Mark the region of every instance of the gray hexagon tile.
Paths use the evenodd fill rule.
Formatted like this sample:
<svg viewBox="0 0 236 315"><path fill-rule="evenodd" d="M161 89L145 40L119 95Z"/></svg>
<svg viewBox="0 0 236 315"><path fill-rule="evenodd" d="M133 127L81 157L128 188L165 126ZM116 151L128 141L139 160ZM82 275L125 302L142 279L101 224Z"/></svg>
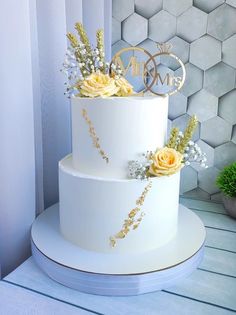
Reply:
<svg viewBox="0 0 236 315"><path fill-rule="evenodd" d="M189 96L195 93L201 89L203 85L203 71L191 64L192 63L188 63L185 65L186 71L186 78L185 82L181 91L181 93L188 97ZM180 68L175 71L175 75L177 75L177 76L182 74L182 70Z"/></svg>
<svg viewBox="0 0 236 315"><path fill-rule="evenodd" d="M148 20L143 17L135 13L131 14L127 19L122 22L122 29L123 39L130 44L134 46L145 40L147 38L148 24Z"/></svg>
<svg viewBox="0 0 236 315"><path fill-rule="evenodd" d="M232 128L231 124L230 124L223 119L217 116L206 121L201 124L201 139L213 147L216 147L224 143L228 142L231 138Z"/></svg>
<svg viewBox="0 0 236 315"><path fill-rule="evenodd" d="M120 22L114 18L112 18L112 44L116 43L117 41L121 40L121 22Z"/></svg>
<svg viewBox="0 0 236 315"><path fill-rule="evenodd" d="M223 4L210 13L209 12L208 22L207 33L211 35L217 39L223 41L230 37L231 36L236 32L236 20L235 16L236 12L236 9L226 4Z"/></svg>
<svg viewBox="0 0 236 315"><path fill-rule="evenodd" d="M188 167L184 167L181 171L180 189L180 192L181 194L187 192L187 191L195 189L197 187L198 183L197 176L197 172L190 166L186 166Z"/></svg>
<svg viewBox="0 0 236 315"><path fill-rule="evenodd" d="M218 97L219 97L225 94L234 88L235 82L235 69L229 66L222 62L221 62L209 69L205 72L204 85L205 89L207 90L214 95Z"/></svg>
<svg viewBox="0 0 236 315"><path fill-rule="evenodd" d="M189 58L189 43L188 43L182 39L177 36L174 37L167 41L173 45L171 52L177 56L181 59L183 63L187 63ZM171 58L163 56L161 56L161 63L167 66L173 70L177 70L180 66L176 61Z"/></svg>
<svg viewBox="0 0 236 315"><path fill-rule="evenodd" d="M210 194L206 192L199 188L195 188L195 189L185 192L184 195L186 197L195 199L208 200L210 199Z"/></svg>
<svg viewBox="0 0 236 315"><path fill-rule="evenodd" d="M214 166L214 148L213 148L205 142L200 139L196 142L198 144L202 151L206 153L207 160L206 165L207 167L211 167ZM204 170L203 166L202 168L198 163L192 163L191 165L195 170L200 171Z"/></svg>
<svg viewBox="0 0 236 315"><path fill-rule="evenodd" d="M153 16L149 21L149 38L157 42L165 42L167 41L175 35L176 31L176 19L173 15L163 10Z"/></svg>
<svg viewBox="0 0 236 315"><path fill-rule="evenodd" d="M232 142L235 144L236 144L236 124L233 128L232 138Z"/></svg>
<svg viewBox="0 0 236 315"><path fill-rule="evenodd" d="M202 37L191 43L190 48L190 59L189 59L191 63L204 70L205 70L213 66L221 61L221 42L212 37L208 35L206 35Z"/></svg>
<svg viewBox="0 0 236 315"><path fill-rule="evenodd" d="M226 3L236 8L236 1L234 0L226 0Z"/></svg>
<svg viewBox="0 0 236 315"><path fill-rule="evenodd" d="M202 122L211 118L217 116L218 108L218 98L206 91L206 90L203 89L189 97L188 114L191 115L197 114L198 119L201 123Z"/></svg>
<svg viewBox="0 0 236 315"><path fill-rule="evenodd" d="M181 15L178 17L177 22L177 35L178 35L185 40L191 42L195 40L206 33L207 25L207 14L204 12L194 7L191 7Z"/></svg>
<svg viewBox="0 0 236 315"><path fill-rule="evenodd" d="M220 98L219 105L219 116L226 120L233 125L236 124L236 89L233 90L222 97Z"/></svg>
<svg viewBox="0 0 236 315"><path fill-rule="evenodd" d="M153 54L157 53L158 49L157 48L157 43L149 39L147 39L145 40L138 45L138 46L143 48L152 54Z"/></svg>
<svg viewBox="0 0 236 315"><path fill-rule="evenodd" d="M169 99L169 110L168 117L172 120L186 113L187 105L187 97L182 94L179 92L175 93L177 94L172 95Z"/></svg>
<svg viewBox="0 0 236 315"><path fill-rule="evenodd" d="M217 168L213 167L206 169L199 172L198 175L198 183L199 187L210 194L213 194L219 192L219 190L215 183L217 177L219 173L219 171Z"/></svg>
<svg viewBox="0 0 236 315"><path fill-rule="evenodd" d="M162 10L163 4L163 0L144 0L146 1L140 0L135 0L135 11L139 14L148 19L161 10Z"/></svg>
<svg viewBox="0 0 236 315"><path fill-rule="evenodd" d="M233 142L229 142L217 147L215 150L215 166L220 169L221 169L225 166L235 161L236 153L236 144L233 143Z"/></svg>
<svg viewBox="0 0 236 315"><path fill-rule="evenodd" d="M198 8L207 13L211 12L213 10L225 2L225 0L197 0L193 0L194 6Z"/></svg>
<svg viewBox="0 0 236 315"><path fill-rule="evenodd" d="M112 56L114 55L120 50L124 48L130 47L130 45L126 42L122 40L119 41L112 45Z"/></svg>
<svg viewBox="0 0 236 315"><path fill-rule="evenodd" d="M236 34L235 34L223 42L222 49L222 60L229 65L235 68L236 68L236 53L235 55L236 49ZM236 19L236 16L235 17Z"/></svg>
<svg viewBox="0 0 236 315"><path fill-rule="evenodd" d="M183 0L179 1L173 0L163 0L163 8L170 13L176 16L178 16L184 12L189 8L192 6L193 0Z"/></svg>
<svg viewBox="0 0 236 315"><path fill-rule="evenodd" d="M177 127L182 131L184 131L190 118L191 117L187 114L185 114L177 118L172 121L172 125L173 127ZM192 139L194 140L192 141L197 141L199 138L199 123L194 133Z"/></svg>
<svg viewBox="0 0 236 315"><path fill-rule="evenodd" d="M113 0L112 3L112 16L118 20L118 21L122 21L125 19L134 12L134 0Z"/></svg>

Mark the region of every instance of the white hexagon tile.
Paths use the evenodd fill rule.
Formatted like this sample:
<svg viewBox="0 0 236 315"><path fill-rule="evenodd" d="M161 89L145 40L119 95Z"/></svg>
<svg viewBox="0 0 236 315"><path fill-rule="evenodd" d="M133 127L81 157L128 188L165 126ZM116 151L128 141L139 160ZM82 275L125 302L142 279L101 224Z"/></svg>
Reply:
<svg viewBox="0 0 236 315"><path fill-rule="evenodd" d="M178 125L182 130L185 126L189 115L197 114L199 121L199 126L194 136L195 140L208 155L208 169L203 169L196 165L183 169L181 179L181 193L194 198L220 200L221 196L214 183L219 170L236 159L236 34L236 0L113 0L113 9L112 50L113 56L119 49L136 45L142 47L154 54L157 50L156 42L170 42L173 46L172 52L181 58L186 66L187 78L183 89L175 95L170 97L168 121L168 127ZM181 71L175 64L162 57L160 62L169 68L177 74Z"/></svg>

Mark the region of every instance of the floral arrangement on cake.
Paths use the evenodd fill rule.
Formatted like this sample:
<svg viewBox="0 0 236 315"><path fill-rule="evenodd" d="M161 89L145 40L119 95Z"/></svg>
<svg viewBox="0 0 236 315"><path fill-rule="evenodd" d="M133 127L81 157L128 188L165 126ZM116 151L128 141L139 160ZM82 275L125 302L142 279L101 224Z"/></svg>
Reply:
<svg viewBox="0 0 236 315"><path fill-rule="evenodd" d="M133 94L133 87L122 75L122 70L114 64L105 61L104 44L104 34L103 30L99 30L96 32L97 44L95 48L92 48L85 30L81 23L76 23L75 28L79 36L79 40L74 34L68 33L67 35L70 45L67 50L64 61L62 70L61 71L67 75L68 81L65 94L69 97L73 97L77 96L84 97L89 97L93 98L98 97L123 96L128 96Z"/></svg>
<svg viewBox="0 0 236 315"><path fill-rule="evenodd" d="M174 127L171 131L169 139L164 148L159 148L154 152L150 152L142 153L142 159L129 161L128 165L129 173L129 178L140 179L148 179L152 177L168 176L174 174L180 170L183 166L187 166L193 163L198 163L202 168L207 168L206 163L206 154L202 152L200 147L195 143L191 140L194 132L198 124L198 119L194 114L190 119L186 128L184 132L179 131L179 128Z"/></svg>

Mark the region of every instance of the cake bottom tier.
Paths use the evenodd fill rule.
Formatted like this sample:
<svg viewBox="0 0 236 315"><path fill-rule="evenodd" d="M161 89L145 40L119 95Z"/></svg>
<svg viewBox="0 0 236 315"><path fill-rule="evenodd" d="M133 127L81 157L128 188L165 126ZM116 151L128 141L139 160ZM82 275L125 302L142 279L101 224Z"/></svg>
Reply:
<svg viewBox="0 0 236 315"><path fill-rule="evenodd" d="M83 174L75 170L72 165L72 160L71 156L66 156L59 164L60 222L60 231L65 238L80 247L88 250L106 253L139 253L152 250L162 246L169 242L176 235L178 222L179 179L181 175L178 173L168 176L153 178L149 181L144 181L129 179L120 180L94 177Z"/></svg>

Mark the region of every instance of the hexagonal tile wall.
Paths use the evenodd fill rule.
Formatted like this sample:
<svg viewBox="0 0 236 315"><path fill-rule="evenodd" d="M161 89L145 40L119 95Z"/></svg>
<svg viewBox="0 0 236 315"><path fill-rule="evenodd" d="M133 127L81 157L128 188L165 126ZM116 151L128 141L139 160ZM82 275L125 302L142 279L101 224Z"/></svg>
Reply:
<svg viewBox="0 0 236 315"><path fill-rule="evenodd" d="M177 35L178 35L185 40L189 42L191 42L195 40L206 33L207 27L207 14L204 12L194 7L191 7L181 15L178 17L177 24Z"/></svg>
<svg viewBox="0 0 236 315"><path fill-rule="evenodd" d="M207 13L209 13L219 6L225 2L225 0L207 0L209 1L203 0L193 0L194 6L198 8Z"/></svg>
<svg viewBox="0 0 236 315"><path fill-rule="evenodd" d="M186 79L183 87L181 91L181 93L188 97L189 96L193 94L202 89L203 83L203 71L193 65L189 63L188 62L185 66L186 70ZM181 75L182 71L180 68L175 72L175 75Z"/></svg>
<svg viewBox="0 0 236 315"><path fill-rule="evenodd" d="M233 125L236 124L236 90L233 90L222 97L220 98L219 107L219 116L221 117Z"/></svg>
<svg viewBox="0 0 236 315"><path fill-rule="evenodd" d="M219 192L219 190L215 183L216 181L216 179L219 173L219 171L217 168L213 167L206 169L199 172L198 175L198 183L199 187L210 194L213 194Z"/></svg>
<svg viewBox="0 0 236 315"><path fill-rule="evenodd" d="M236 68L236 59L235 55L236 47L236 35L234 35L232 36L223 42L222 52L223 56L223 61L229 65L235 68Z"/></svg>
<svg viewBox="0 0 236 315"><path fill-rule="evenodd" d="M190 62L196 66L204 70L205 70L213 66L221 61L221 42L212 37L208 35L206 35L202 37L191 43L190 48Z"/></svg>
<svg viewBox="0 0 236 315"><path fill-rule="evenodd" d="M173 37L168 42L172 44L173 48L172 46L171 52L177 56L181 56L181 59L183 63L187 63L189 59L189 43L188 43L182 39L177 36ZM172 59L169 58L164 56L161 56L161 63L168 66L169 67L173 70L177 70L178 67L179 69L179 64Z"/></svg>
<svg viewBox="0 0 236 315"><path fill-rule="evenodd" d="M135 13L131 14L127 19L122 22L122 29L123 39L130 44L134 46L145 40L146 37L147 39L148 22L145 18Z"/></svg>
<svg viewBox="0 0 236 315"><path fill-rule="evenodd" d="M235 162L236 152L236 144L233 143L233 142L229 142L219 146L215 149L215 166L221 169L226 165L231 164L229 163Z"/></svg>
<svg viewBox="0 0 236 315"><path fill-rule="evenodd" d="M194 138L202 149L207 153L209 169L205 170L195 164L182 170L181 192L193 198L220 200L221 194L215 191L214 182L209 180L208 176L215 176L217 170L234 160L236 156L236 129L235 114L236 104L233 105L236 98L235 81L236 76L235 72L236 64L235 52L236 48L236 0L122 0L113 0L113 45L112 50L113 54L120 49L134 44L144 48L153 54L157 52L156 42L170 41L173 45L172 52L181 58L186 65L187 79L183 89L169 99L168 129L177 124L181 129L185 128L189 115L197 114L200 123ZM127 19L135 13L143 18L140 23L131 20L130 25L122 30L120 26ZM181 72L176 63L170 62L165 58L161 58L161 63L175 71L175 76ZM150 29L142 28L147 22Z"/></svg>
<svg viewBox="0 0 236 315"><path fill-rule="evenodd" d="M223 119L217 116L206 121L201 124L201 139L213 147L216 147L220 145L229 141L230 141L231 137L232 129L232 125L227 122Z"/></svg>
<svg viewBox="0 0 236 315"><path fill-rule="evenodd" d="M187 105L187 97L182 94L179 92L178 92L169 98L169 108L168 117L173 120L174 119L186 113Z"/></svg>
<svg viewBox="0 0 236 315"><path fill-rule="evenodd" d="M230 37L231 36L236 32L236 18L235 20L236 9L226 4L223 4L217 8L210 13L209 15L208 22L207 33L211 35L217 39L223 41Z"/></svg>
<svg viewBox="0 0 236 315"><path fill-rule="evenodd" d="M139 0L135 0L135 11L139 14L146 18L151 18L151 17L162 9L163 1L164 0L145 0L147 1Z"/></svg>
<svg viewBox="0 0 236 315"><path fill-rule="evenodd" d="M157 42L165 42L167 41L175 35L176 31L176 19L173 15L163 10L153 16L149 21L149 38Z"/></svg>
<svg viewBox="0 0 236 315"><path fill-rule="evenodd" d="M212 94L218 97L219 97L225 94L234 88L235 84L235 69L229 66L222 62L221 62L209 69L205 72L204 86L206 90L207 90Z"/></svg>
<svg viewBox="0 0 236 315"><path fill-rule="evenodd" d="M187 111L189 115L193 115L196 114L198 118L199 121L202 122L209 119L214 117L217 116L218 108L218 98L206 91L206 90L203 89L189 97L189 102L188 109Z"/></svg>
<svg viewBox="0 0 236 315"><path fill-rule="evenodd" d="M121 22L120 22L114 18L112 18L112 44L116 43L117 41L121 40Z"/></svg>
<svg viewBox="0 0 236 315"><path fill-rule="evenodd" d="M122 21L124 20L130 15L134 12L134 0L113 0L112 3L112 16L118 20L118 21Z"/></svg>
<svg viewBox="0 0 236 315"><path fill-rule="evenodd" d="M163 0L163 8L170 13L176 16L178 16L184 12L189 8L192 6L192 0L183 0L179 1L173 0Z"/></svg>

